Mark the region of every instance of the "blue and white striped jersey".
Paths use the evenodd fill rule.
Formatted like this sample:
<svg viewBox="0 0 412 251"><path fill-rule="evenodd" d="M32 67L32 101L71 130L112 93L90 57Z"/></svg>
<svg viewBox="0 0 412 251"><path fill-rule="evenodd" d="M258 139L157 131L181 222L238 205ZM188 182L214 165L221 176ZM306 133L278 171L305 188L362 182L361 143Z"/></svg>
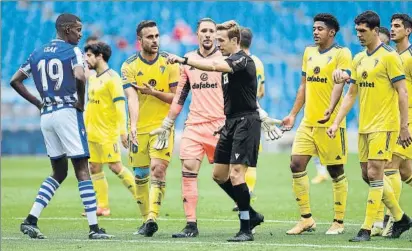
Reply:
<svg viewBox="0 0 412 251"><path fill-rule="evenodd" d="M73 71L74 67L84 67L83 54L79 48L59 39L54 39L48 43L34 50L25 63L21 65L20 70L29 77L32 75L37 89L44 103L44 106L41 112L42 114L65 108L72 107L77 100L77 92L76 83Z"/></svg>

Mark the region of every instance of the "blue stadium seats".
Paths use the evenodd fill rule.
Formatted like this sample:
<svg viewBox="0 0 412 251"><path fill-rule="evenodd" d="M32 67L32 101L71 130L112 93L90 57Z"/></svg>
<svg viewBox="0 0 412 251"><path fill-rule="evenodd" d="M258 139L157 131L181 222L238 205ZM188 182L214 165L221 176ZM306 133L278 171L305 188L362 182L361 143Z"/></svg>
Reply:
<svg viewBox="0 0 412 251"><path fill-rule="evenodd" d="M113 52L110 62L113 69L119 71L123 61L135 51L136 29L137 23L144 19L152 19L158 22L161 33L170 36L177 20L184 20L195 33L197 19L208 16L220 22L234 18L239 24L252 28L254 34L253 53L262 59L266 70L266 87L267 93L261 102L263 107L273 116L281 117L287 114L293 103L300 79L300 61L305 46L312 43L312 17L318 13L327 12L335 14L340 22L342 31L337 37L339 43L350 48L354 54L361 50L354 31L353 19L358 13L370 9L376 11L381 17L382 25L388 27L393 12L411 12L412 2L405 1L377 2L288 2L167 2L126 2L122 1L102 2L29 2L27 6L22 6L17 2L2 2L2 38L1 80L2 88L9 88L8 83L13 73L35 48L55 37L54 21L59 13L68 12L78 15L84 23L84 38L94 33L103 35L103 39L112 46ZM5 119L2 125L4 129L13 128L24 128L25 124L39 121L37 115L22 119ZM195 48L194 45L164 43L160 46L165 50L182 55L186 52ZM347 117L349 128L357 128L357 111L353 110ZM119 49L116 44L119 38L125 39L129 45L126 49ZM2 102L16 102L27 104L25 100L18 98L2 98ZM184 116L179 116L177 128L183 128ZM182 115L187 114L187 105Z"/></svg>

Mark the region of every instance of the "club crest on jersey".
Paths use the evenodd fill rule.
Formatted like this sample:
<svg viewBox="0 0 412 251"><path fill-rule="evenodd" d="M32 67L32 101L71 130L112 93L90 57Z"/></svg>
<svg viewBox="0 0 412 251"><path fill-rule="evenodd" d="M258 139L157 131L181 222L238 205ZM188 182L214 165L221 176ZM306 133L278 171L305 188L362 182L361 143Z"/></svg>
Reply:
<svg viewBox="0 0 412 251"><path fill-rule="evenodd" d="M156 85L157 84L155 79L150 79L148 82L148 83L150 86L155 87Z"/></svg>
<svg viewBox="0 0 412 251"><path fill-rule="evenodd" d="M318 66L316 66L313 71L314 71L314 74L319 74L320 72L320 67Z"/></svg>
<svg viewBox="0 0 412 251"><path fill-rule="evenodd" d="M228 73L224 73L226 74L223 74L223 84L227 84L229 82L228 79Z"/></svg>
<svg viewBox="0 0 412 251"><path fill-rule="evenodd" d="M203 73L200 75L200 79L203 81L207 81L208 79L208 74L207 73Z"/></svg>
<svg viewBox="0 0 412 251"><path fill-rule="evenodd" d="M160 72L163 74L165 70L165 66L160 66Z"/></svg>
<svg viewBox="0 0 412 251"><path fill-rule="evenodd" d="M365 70L362 74L362 78L365 79L369 78L368 77L368 74Z"/></svg>

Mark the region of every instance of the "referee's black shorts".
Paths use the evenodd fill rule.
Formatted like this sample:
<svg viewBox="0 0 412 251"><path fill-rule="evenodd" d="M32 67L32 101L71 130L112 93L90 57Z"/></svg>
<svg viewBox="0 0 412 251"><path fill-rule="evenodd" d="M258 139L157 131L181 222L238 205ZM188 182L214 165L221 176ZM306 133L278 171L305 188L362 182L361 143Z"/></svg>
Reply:
<svg viewBox="0 0 412 251"><path fill-rule="evenodd" d="M247 113L241 114L231 117L227 116L224 126L220 134L220 137L215 150L214 163L223 164L242 164L253 167L256 167L257 163L261 132L261 121L257 112L249 112Z"/></svg>

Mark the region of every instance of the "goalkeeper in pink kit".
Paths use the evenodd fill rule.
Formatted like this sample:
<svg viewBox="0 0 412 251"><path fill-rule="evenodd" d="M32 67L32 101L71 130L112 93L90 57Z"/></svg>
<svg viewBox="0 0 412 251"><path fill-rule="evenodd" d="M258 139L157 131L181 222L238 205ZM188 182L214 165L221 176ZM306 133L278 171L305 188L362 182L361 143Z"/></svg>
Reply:
<svg viewBox="0 0 412 251"><path fill-rule="evenodd" d="M188 65L182 65L181 70L181 77L168 115L164 120L161 128L155 130L150 134L158 134L158 139L154 148L161 149L167 147L169 134L170 134L175 120L181 111L185 101L191 89L192 92L192 99L190 105L188 118L185 123L185 127L181 141L180 150L180 158L182 162L182 191L184 208L187 224L181 232L172 235L173 238L197 237L199 233L197 226L196 210L198 199L198 180L197 178L201 163L205 155L208 157L209 163L213 163L215 150L219 137L217 131L223 126L225 122L223 94L221 82L222 73L214 71L205 71L197 69ZM216 24L211 18L204 18L198 21L197 28L197 32L199 43L199 48L186 54L185 57L201 60L204 59L212 60L222 58L222 54L215 45L216 31ZM275 132L271 131L274 140L280 137L280 130ZM264 118L269 119L265 113Z"/></svg>

